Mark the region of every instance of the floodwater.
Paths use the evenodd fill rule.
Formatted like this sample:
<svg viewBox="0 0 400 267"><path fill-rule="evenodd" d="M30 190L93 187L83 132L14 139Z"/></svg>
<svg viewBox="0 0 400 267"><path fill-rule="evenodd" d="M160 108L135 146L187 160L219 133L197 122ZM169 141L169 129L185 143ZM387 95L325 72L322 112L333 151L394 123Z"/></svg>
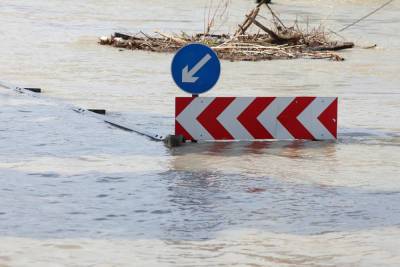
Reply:
<svg viewBox="0 0 400 267"><path fill-rule="evenodd" d="M4 89L0 93L0 266L346 266L398 266L400 259L400 123L398 118L400 114L400 32L400 1L396 1L373 16L340 34L359 45L355 49L341 53L347 61L304 60L252 62L223 62L221 82L206 96L284 96L311 95L339 97L339 140L335 142L194 143L171 150L144 137L112 128L95 118L73 112L67 103L89 108L106 108L113 118L146 130L162 134L173 133L174 97L184 95L173 83L168 69L173 55L119 50L97 45L97 37L119 31L197 32L203 30L204 12L208 1L194 0L115 1L1 0L0 5L0 79L19 85L44 88L44 96L34 97ZM370 0L295 1L277 0L274 6L288 24L296 19L311 26L321 22L330 29L337 30L379 6L384 1ZM231 31L253 5L251 0L233 0L229 9L230 15L220 31ZM379 44L376 49L362 49L372 44Z"/></svg>

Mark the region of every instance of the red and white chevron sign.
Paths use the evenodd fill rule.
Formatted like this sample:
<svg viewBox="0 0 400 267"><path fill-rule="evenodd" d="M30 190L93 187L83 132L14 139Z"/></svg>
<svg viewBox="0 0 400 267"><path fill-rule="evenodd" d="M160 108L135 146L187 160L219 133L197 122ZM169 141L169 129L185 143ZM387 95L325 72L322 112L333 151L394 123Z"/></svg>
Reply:
<svg viewBox="0 0 400 267"><path fill-rule="evenodd" d="M261 140L270 139L291 140L295 139L318 140L331 140L337 138L337 113L338 99L334 97L176 97L175 134L184 136L186 140Z"/></svg>

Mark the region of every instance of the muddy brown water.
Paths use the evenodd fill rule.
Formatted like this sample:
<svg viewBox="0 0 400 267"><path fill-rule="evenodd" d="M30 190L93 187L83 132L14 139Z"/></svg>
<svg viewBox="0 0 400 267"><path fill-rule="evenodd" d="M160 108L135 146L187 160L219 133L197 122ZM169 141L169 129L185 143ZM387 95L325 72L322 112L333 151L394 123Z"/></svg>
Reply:
<svg viewBox="0 0 400 267"><path fill-rule="evenodd" d="M0 93L0 192L0 266L332 266L396 266L400 260L400 208L399 164L400 160L399 114L400 2L396 1L372 17L342 33L349 40L357 43L359 47L341 53L347 61L306 60L251 62L222 62L222 79L207 96L284 96L305 95L336 96L340 98L338 142L196 143L173 151L139 136L114 129L73 112L47 99L36 99L5 90ZM128 32L144 31L187 32L202 31L206 1L104 1L17 1L3 0L0 4L0 79L24 86L43 87L45 96L85 107L107 109L112 117L144 129L165 134L173 131L174 97L186 95L174 86L169 72L172 55L120 50L97 45L97 37L117 31ZM322 21L327 28L337 30L377 7L382 1L299 1L277 0L273 6L288 24L295 19L314 25ZM232 31L253 5L252 1L238 0L231 3L229 19L219 31ZM361 49L372 44L378 44L377 49Z"/></svg>

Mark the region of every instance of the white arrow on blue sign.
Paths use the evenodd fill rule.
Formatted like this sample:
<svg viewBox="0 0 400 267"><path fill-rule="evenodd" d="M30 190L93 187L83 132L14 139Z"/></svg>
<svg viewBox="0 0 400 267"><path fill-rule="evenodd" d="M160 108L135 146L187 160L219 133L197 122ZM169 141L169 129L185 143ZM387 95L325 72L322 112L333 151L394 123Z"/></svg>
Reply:
<svg viewBox="0 0 400 267"><path fill-rule="evenodd" d="M196 95L207 92L209 90L216 84L219 78L221 69L220 62L215 52L207 46L205 45L195 43L187 45L180 49L176 54L173 59L171 67L172 76L176 84L184 91L191 94Z"/></svg>

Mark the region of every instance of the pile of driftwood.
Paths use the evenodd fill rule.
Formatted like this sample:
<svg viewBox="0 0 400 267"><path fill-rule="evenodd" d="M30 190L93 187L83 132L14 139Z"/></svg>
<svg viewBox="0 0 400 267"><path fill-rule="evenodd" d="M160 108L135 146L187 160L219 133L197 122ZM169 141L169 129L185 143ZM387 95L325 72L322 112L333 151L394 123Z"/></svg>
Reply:
<svg viewBox="0 0 400 267"><path fill-rule="evenodd" d="M239 25L237 30L233 35L227 34L210 34L209 31L202 33L190 36L184 33L177 35L170 35L158 32L151 36L141 32L135 35L131 35L120 33L116 33L110 37L100 37L100 44L105 45L111 45L116 47L137 50L143 50L157 52L174 52L183 46L190 43L200 43L205 44L212 48L217 54L219 58L234 61L251 61L281 59L307 58L318 59L329 59L339 61L344 59L333 51L355 47L352 42L337 42L329 40L329 34L321 27L306 32L301 30L296 23L293 27L286 27L279 18L265 1L261 1L246 17L245 21ZM264 4L272 15L273 23L273 27L267 27L258 20L259 12ZM259 28L258 33L246 33L251 26Z"/></svg>

